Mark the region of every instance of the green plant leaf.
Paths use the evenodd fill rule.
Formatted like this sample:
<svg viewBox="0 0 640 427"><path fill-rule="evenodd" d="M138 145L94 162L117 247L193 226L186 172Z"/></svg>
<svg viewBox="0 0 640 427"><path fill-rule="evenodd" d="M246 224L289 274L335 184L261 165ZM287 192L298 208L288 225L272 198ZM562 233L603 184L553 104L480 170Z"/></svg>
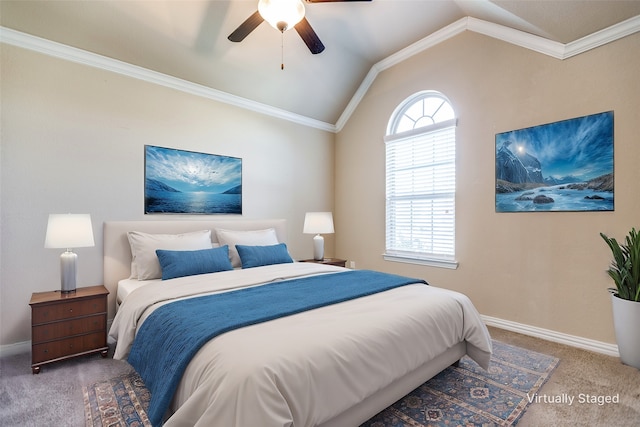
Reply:
<svg viewBox="0 0 640 427"><path fill-rule="evenodd" d="M620 244L615 238L610 238L601 232L600 235L610 248L613 258L611 263L607 272L615 283L618 296L623 299L635 301L640 301L640 234L633 228L625 238L624 243Z"/></svg>

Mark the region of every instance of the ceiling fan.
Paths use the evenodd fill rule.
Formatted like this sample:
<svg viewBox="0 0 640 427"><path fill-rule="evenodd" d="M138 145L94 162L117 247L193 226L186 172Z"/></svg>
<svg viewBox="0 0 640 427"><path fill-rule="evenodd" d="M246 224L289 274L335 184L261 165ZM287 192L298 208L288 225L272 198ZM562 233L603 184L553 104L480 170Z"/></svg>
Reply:
<svg viewBox="0 0 640 427"><path fill-rule="evenodd" d="M258 5L258 10L248 18L235 30L227 38L233 42L240 42L246 37L265 20L271 25L283 33L293 26L307 46L312 54L320 54L325 48L325 47L305 17L305 10L302 0L259 0ZM361 1L372 1L370 0L303 0L310 3L340 2Z"/></svg>

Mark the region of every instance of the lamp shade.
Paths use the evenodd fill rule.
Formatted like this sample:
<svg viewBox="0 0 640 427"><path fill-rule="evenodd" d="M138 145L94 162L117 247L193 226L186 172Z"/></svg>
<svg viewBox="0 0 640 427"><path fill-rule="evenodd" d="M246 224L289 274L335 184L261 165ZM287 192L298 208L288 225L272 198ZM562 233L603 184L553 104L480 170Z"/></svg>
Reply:
<svg viewBox="0 0 640 427"><path fill-rule="evenodd" d="M294 27L297 23L301 21L305 14L305 9L301 0L259 0L258 5L258 10L261 16L273 27L282 32Z"/></svg>
<svg viewBox="0 0 640 427"><path fill-rule="evenodd" d="M303 233L308 234L329 234L334 233L334 227L333 220L331 212L308 212L305 216L304 226Z"/></svg>
<svg viewBox="0 0 640 427"><path fill-rule="evenodd" d="M69 248L90 247L95 246L91 219L89 214L51 214L49 216L45 241L45 248Z"/></svg>

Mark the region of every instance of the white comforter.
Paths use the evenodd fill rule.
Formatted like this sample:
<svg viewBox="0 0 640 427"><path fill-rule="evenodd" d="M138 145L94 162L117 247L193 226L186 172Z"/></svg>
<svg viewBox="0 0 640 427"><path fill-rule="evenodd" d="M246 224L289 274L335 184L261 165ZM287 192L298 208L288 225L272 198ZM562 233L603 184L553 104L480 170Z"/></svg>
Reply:
<svg viewBox="0 0 640 427"><path fill-rule="evenodd" d="M415 284L228 332L213 339L198 352L187 368L172 402L172 416L166 421L165 426L262 426L315 426L332 418L463 340L467 341L467 353L483 367L488 367L491 350L490 336L478 313L468 298L462 294L422 284ZM173 299L250 286L270 281L322 273L339 273L343 268L310 263L293 263L180 278L148 285L132 292L122 304L111 327L110 337L118 341L114 358L127 358L137 329L155 308Z"/></svg>

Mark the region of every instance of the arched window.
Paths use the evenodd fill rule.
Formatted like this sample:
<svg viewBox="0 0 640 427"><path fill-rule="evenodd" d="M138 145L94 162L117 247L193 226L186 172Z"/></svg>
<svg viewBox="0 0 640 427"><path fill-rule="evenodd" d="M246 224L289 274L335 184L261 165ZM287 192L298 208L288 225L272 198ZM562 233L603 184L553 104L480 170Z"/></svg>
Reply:
<svg viewBox="0 0 640 427"><path fill-rule="evenodd" d="M456 116L451 104L443 94L431 91L425 91L413 95L401 103L392 114L385 139L386 151L386 240L385 259L456 268L455 255L455 138Z"/></svg>

